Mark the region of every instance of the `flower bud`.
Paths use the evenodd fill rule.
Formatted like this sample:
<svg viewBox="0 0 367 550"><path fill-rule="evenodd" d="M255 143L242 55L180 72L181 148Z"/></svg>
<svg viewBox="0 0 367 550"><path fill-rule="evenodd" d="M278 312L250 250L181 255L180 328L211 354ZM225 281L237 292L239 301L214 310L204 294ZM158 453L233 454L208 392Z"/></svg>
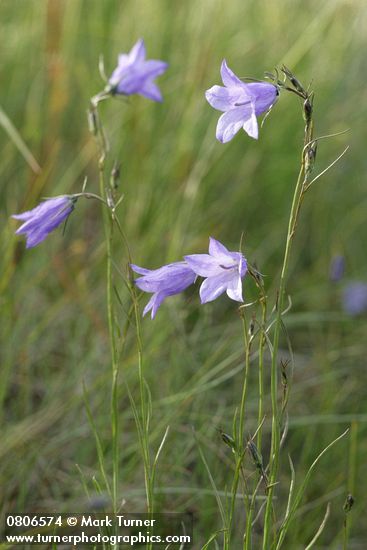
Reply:
<svg viewBox="0 0 367 550"><path fill-rule="evenodd" d="M352 508L354 503L354 499L352 495L350 494L348 494L344 503L343 508L343 509L346 514L350 512Z"/></svg>

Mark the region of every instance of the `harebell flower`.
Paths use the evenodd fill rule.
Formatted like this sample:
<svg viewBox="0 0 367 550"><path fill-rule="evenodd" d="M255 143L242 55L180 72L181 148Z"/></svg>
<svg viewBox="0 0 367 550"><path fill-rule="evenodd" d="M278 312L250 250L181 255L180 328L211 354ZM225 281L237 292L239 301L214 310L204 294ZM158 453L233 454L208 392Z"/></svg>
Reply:
<svg viewBox="0 0 367 550"><path fill-rule="evenodd" d="M72 195L64 195L44 200L40 205L31 210L11 216L14 218L25 222L17 229L16 234L26 234L26 248L32 248L39 244L70 215L74 208L75 203L77 199Z"/></svg>
<svg viewBox="0 0 367 550"><path fill-rule="evenodd" d="M168 64L159 60L146 60L146 53L144 40L140 39L133 47L128 54L120 54L118 58L118 65L111 75L106 91L115 94L128 95L139 94L154 101L161 102L163 98L158 87L153 80L162 74L166 71Z"/></svg>
<svg viewBox="0 0 367 550"><path fill-rule="evenodd" d="M232 70L227 66L226 60L223 60L221 68L221 75L224 86L214 86L206 91L205 95L207 100L212 107L223 112L218 121L216 132L216 136L219 141L223 143L229 142L242 127L251 138L258 139L258 125L256 117L269 110L277 100L279 92L277 86L273 84L265 82L244 82L234 74Z"/></svg>

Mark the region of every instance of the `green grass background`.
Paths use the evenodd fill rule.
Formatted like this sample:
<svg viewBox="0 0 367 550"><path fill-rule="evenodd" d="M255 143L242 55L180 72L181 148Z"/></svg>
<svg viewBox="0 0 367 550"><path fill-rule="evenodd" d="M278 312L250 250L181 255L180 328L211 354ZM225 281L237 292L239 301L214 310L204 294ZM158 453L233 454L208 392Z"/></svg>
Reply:
<svg viewBox="0 0 367 550"><path fill-rule="evenodd" d="M305 84L311 81L315 92L316 136L351 128L349 133L319 144L317 170L323 169L349 144L349 153L310 191L301 216L288 285L294 303L286 322L295 349L296 365L291 398L289 435L283 454L277 509L284 512L289 481L288 452L295 463L298 483L320 450L354 421L358 448L351 446L349 435L324 457L313 477L287 541L289 549L305 548L321 521L327 502L331 501L331 516L317 548L341 548L344 497L351 490L357 502L351 513L351 549L364 548L367 538L365 515L366 499L366 318L348 319L341 310L340 296L346 280L367 279L365 235L366 227L366 8L364 0L299 1L233 0L2 0L0 7L0 105L43 170L36 174L16 147L14 133L3 121L0 130L1 231L0 252L1 369L0 384L0 511L85 511L88 505L77 463L92 494L92 476L100 477L94 439L84 408L82 386L84 380L110 472L109 400L111 375L105 305L105 248L99 204L80 200L67 225L33 250L25 250L23 241L13 235L17 224L8 216L35 206L41 197L80 191L84 175L88 175L88 191L98 191L96 147L87 127L86 114L89 98L104 87L98 72L98 56L103 54L108 74L114 69L117 53L128 51L139 37L145 38L149 58L165 59L171 67L159 80L165 102L158 105L136 96L127 101L111 100L100 108L111 141L110 168L115 159L121 160L121 191L125 197L119 212L137 264L152 268L181 258L183 254L206 251L210 234L236 250L243 231L245 255L265 274L269 294L274 301L294 180L297 174L303 130L300 105L291 95L282 95L255 143L242 132L226 146L214 140L218 114L205 102L204 91L220 81L219 68L224 56L238 75L262 78L263 72L285 62ZM143 319L144 367L153 398L152 447L156 449L168 424L171 430L159 462L157 485L157 509L194 512L197 545L221 526L217 505L192 432L194 426L219 490L228 488L232 474L231 451L221 443L217 428L230 432L234 409L239 402L242 361L241 326L234 303L223 297L201 308L196 289L165 302L154 322ZM137 392L137 358L134 337L131 333L120 369L120 493L128 511L144 511L144 479L134 424L124 382ZM114 248L115 283L123 300L117 313L122 327L129 301L119 270L126 271L126 256L118 239ZM336 253L346 256L346 279L336 286L329 282L329 263ZM256 419L256 360L251 370L250 410L246 429L254 430ZM247 302L257 297L252 281L244 281ZM265 423L265 445L269 446L269 422Z"/></svg>

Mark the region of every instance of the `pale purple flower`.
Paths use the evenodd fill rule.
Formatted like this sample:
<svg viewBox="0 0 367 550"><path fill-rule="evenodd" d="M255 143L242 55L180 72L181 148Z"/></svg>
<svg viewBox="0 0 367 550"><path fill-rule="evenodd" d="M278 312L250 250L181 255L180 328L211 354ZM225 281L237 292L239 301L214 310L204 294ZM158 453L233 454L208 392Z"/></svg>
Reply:
<svg viewBox="0 0 367 550"><path fill-rule="evenodd" d="M109 80L109 90L114 94L130 95L135 94L139 94L154 101L162 102L162 96L158 86L152 81L167 70L168 64L159 60L146 60L146 53L144 40L140 39L133 47L128 54L120 54L118 57L118 66L113 72Z"/></svg>
<svg viewBox="0 0 367 550"><path fill-rule="evenodd" d="M209 254L197 254L185 256L186 261L190 267L196 274L205 278L200 288L200 296L202 304L212 301L219 297L222 293L226 292L229 298L239 302L243 302L242 291L242 279L246 273L247 269L247 263L243 255L238 252L231 252L222 244L210 236L209 250Z"/></svg>
<svg viewBox="0 0 367 550"><path fill-rule="evenodd" d="M254 82L246 83L239 79L226 64L226 60L223 60L221 67L221 75L224 86L214 86L205 92L205 96L210 105L224 114L219 118L216 131L216 136L219 141L223 143L229 142L242 127L248 135L254 139L258 139L258 125L256 117L269 110L272 105L277 101L278 93L278 89L275 85L265 82Z"/></svg>
<svg viewBox="0 0 367 550"><path fill-rule="evenodd" d="M343 278L345 270L345 260L344 256L340 255L335 255L332 259L330 263L329 273L329 277L331 282L336 283L340 281Z"/></svg>
<svg viewBox="0 0 367 550"><path fill-rule="evenodd" d="M181 261L169 264L161 267L155 270L150 270L131 264L132 270L143 276L135 280L137 287L146 292L153 293L153 295L146 306L143 312L143 316L150 311L152 320L155 317L158 309L166 297L178 294L195 282L196 275L186 262Z"/></svg>
<svg viewBox="0 0 367 550"><path fill-rule="evenodd" d="M46 238L48 234L60 225L70 214L74 208L76 200L73 195L65 195L44 200L41 204L31 210L12 216L13 218L25 222L17 229L16 234L26 234L26 248L30 248L36 246Z"/></svg>
<svg viewBox="0 0 367 550"><path fill-rule="evenodd" d="M343 292L342 299L343 308L346 313L351 316L356 316L363 313L367 311L367 284L359 281L355 281L348 284L345 288Z"/></svg>

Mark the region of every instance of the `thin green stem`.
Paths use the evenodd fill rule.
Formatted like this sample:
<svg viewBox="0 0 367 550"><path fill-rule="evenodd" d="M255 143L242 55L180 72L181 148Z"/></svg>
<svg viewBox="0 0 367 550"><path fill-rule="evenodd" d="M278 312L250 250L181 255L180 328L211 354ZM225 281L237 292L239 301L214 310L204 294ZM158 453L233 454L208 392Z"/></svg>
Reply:
<svg viewBox="0 0 367 550"><path fill-rule="evenodd" d="M306 124L304 138L304 144L301 159L301 166L294 191L290 213L284 254L278 290L275 327L274 332L272 357L271 372L271 392L272 414L272 427L270 461L270 470L267 501L265 512L263 542L263 550L268 550L269 546L270 532L272 527L273 507L272 503L274 490L277 478L279 463L280 439L280 421L278 409L278 352L281 328L282 326L282 315L290 256L294 237L308 176L309 148L312 147L312 137L313 127L311 115L306 118Z"/></svg>
<svg viewBox="0 0 367 550"><path fill-rule="evenodd" d="M264 525L263 550L269 550L270 527L272 514L272 498L278 470L279 458L280 434L280 430L278 408L278 371L277 358L282 319L281 318L284 299L285 285L293 237L293 231L295 215L298 208L298 203L300 195L300 190L303 180L303 176L304 170L302 165L298 178L294 194L289 221L287 237L284 257L280 280L277 303L277 313L275 325L271 369L271 392L272 414L272 433L270 459L270 468L269 485Z"/></svg>
<svg viewBox="0 0 367 550"><path fill-rule="evenodd" d="M252 496L249 509L247 516L246 523L246 529L244 545L244 550L252 550L252 534L253 518L253 514L255 507L256 497L262 481L262 477L261 475L259 479Z"/></svg>
<svg viewBox="0 0 367 550"><path fill-rule="evenodd" d="M252 339L252 336L248 334L248 326L245 313L242 309L241 315L243 326L243 338L245 353L245 357L244 374L240 407L239 418L239 426L237 436L234 434L236 438L236 448L235 452L236 458L236 463L234 476L232 484L230 510L227 535L225 539L224 549L230 548L231 533L235 509L236 497L244 453L244 422L249 373L250 357L250 351Z"/></svg>
<svg viewBox="0 0 367 550"><path fill-rule="evenodd" d="M258 425L259 427L257 437L257 448L260 455L262 455L262 425L264 414L264 349L266 341L265 335L267 310L266 297L264 294L261 299L261 307L262 311L260 331L259 338L259 346L258 369L258 388L259 392L258 409Z"/></svg>
<svg viewBox="0 0 367 550"><path fill-rule="evenodd" d="M119 459L118 434L119 434L118 409L118 369L117 352L114 322L113 290L112 271L112 252L113 230L113 222L108 210L103 207L103 216L106 239L106 278L107 310L108 326L112 367L111 407L112 454L113 458L113 507L114 513L118 513L118 481ZM105 195L104 168L100 162L100 193L103 198Z"/></svg>
<svg viewBox="0 0 367 550"><path fill-rule="evenodd" d="M245 352L245 363L243 383L242 390L241 402L239 416L239 421L238 440L237 444L239 452L242 453L244 448L244 423L246 400L247 395L248 381L250 358L250 351L252 339L251 335L248 334L248 327L245 313L246 312L242 311L243 332L243 336Z"/></svg>
<svg viewBox="0 0 367 550"><path fill-rule="evenodd" d="M143 360L141 335L140 316L137 300L135 295L134 300L134 310L136 327L138 351L138 371L140 392L141 408L141 414L143 438L142 440L143 446L144 469L148 514L153 514L153 489L151 485L152 476L151 473L151 463L149 445L149 411L147 411L145 394L146 392L145 385L145 381L143 373Z"/></svg>
<svg viewBox="0 0 367 550"><path fill-rule="evenodd" d="M153 498L154 492L154 477L152 473L152 466L149 445L149 409L147 409L145 396L146 392L146 384L143 373L143 359L140 312L137 294L135 285L129 280L129 289L133 304L134 314L136 327L136 331L138 354L138 371L140 395L141 407L141 428L142 436L141 440L144 468L145 482L147 502L147 509L149 514L153 514L154 506ZM118 219L113 212L113 219L116 225L127 250L128 260L129 266L132 262L131 253L126 235Z"/></svg>
<svg viewBox="0 0 367 550"><path fill-rule="evenodd" d="M91 193L83 193L86 198L98 198L102 203L102 213L106 244L106 288L107 310L108 327L112 370L111 401L111 428L112 450L112 500L114 513L117 513L119 508L118 501L119 448L118 443L119 426L118 409L118 376L119 372L118 367L116 339L115 333L114 320L113 284L112 271L112 263L113 223L113 214L110 208L103 208L109 204L106 198L105 167L105 161L108 147L103 128L97 109L97 104L92 101L89 113L94 122L93 131L97 141L99 152L99 159L98 161L100 197Z"/></svg>
<svg viewBox="0 0 367 550"><path fill-rule="evenodd" d="M344 507L344 513L345 513L343 525L343 550L347 550L351 525L350 514L353 503L353 496L355 493L356 471L357 453L358 424L355 420L351 424L349 451L348 478L348 493L347 500Z"/></svg>
<svg viewBox="0 0 367 550"><path fill-rule="evenodd" d="M99 198L107 209L103 208L103 220L106 238L107 258L107 310L112 366L111 417L113 464L113 512L118 513L118 480L119 458L118 435L119 431L118 412L118 355L116 343L114 323L112 266L112 247L114 226L116 226L126 248L129 266L131 262L131 253L125 233L116 215L116 209L122 199L115 204L113 195L106 188L104 172L106 155L108 150L108 143L98 111L98 103L107 98L110 94L102 93L92 98L89 113L90 128L97 140L100 154L99 165L100 198L93 194L81 193L87 198ZM136 416L137 428L141 444L143 460L148 514L153 515L154 472L151 461L149 445L149 425L151 402L150 395L143 374L143 360L140 315L138 300L135 286L129 277L128 287L132 300L135 320L138 355L138 371L140 394L141 417ZM147 543L147 548L151 549L151 543ZM148 404L146 399L148 393Z"/></svg>
<svg viewBox="0 0 367 550"><path fill-rule="evenodd" d="M243 453L241 454L237 454L236 457L235 469L234 476L232 484L231 493L231 498L229 515L227 532L225 533L224 542L224 550L230 550L230 544L231 534L234 516L235 510L235 505L237 492L239 481L243 457Z"/></svg>

